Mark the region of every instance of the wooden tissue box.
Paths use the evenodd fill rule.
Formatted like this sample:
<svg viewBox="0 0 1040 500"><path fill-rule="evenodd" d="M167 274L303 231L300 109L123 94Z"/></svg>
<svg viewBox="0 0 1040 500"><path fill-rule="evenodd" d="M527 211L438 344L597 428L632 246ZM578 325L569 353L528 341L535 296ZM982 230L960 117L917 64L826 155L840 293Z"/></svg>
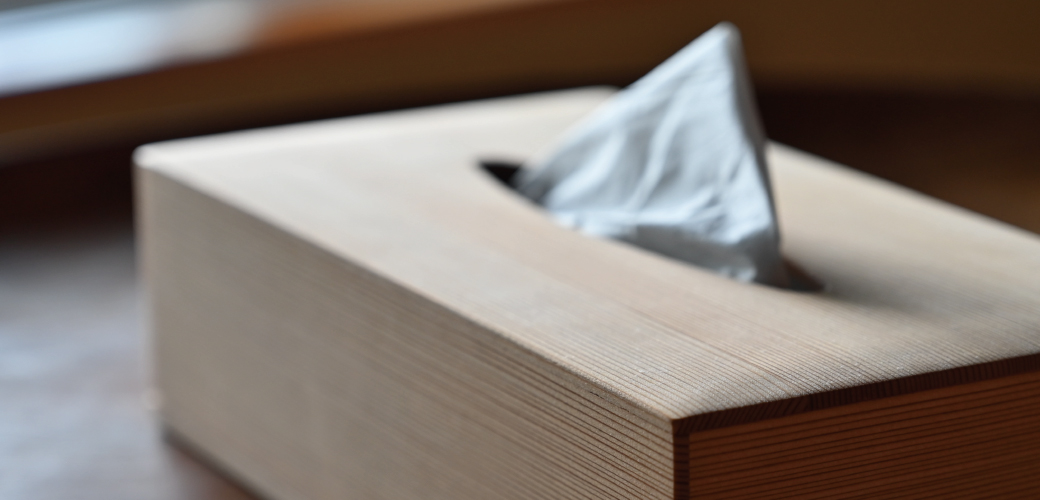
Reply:
<svg viewBox="0 0 1040 500"><path fill-rule="evenodd" d="M266 129L145 146L137 153L140 237L163 417L171 434L271 500L367 499L732 498L1030 497L1040 491L1040 238L780 145L769 149L785 254L825 285L823 292L804 293L736 282L625 244L590 238L559 226L477 166L480 159L529 158L610 94L606 89L585 89Z"/></svg>

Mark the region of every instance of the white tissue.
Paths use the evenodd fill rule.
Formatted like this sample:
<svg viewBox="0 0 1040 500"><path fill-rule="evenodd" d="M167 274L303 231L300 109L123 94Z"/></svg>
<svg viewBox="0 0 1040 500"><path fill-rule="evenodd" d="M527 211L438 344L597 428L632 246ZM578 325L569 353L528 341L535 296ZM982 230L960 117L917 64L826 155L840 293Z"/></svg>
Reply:
<svg viewBox="0 0 1040 500"><path fill-rule="evenodd" d="M724 22L708 31L635 83L615 95L566 134L552 152L518 173L514 183L519 192L546 208L562 224L596 236L616 238L738 279L785 287L789 281L779 250L779 234L764 155L765 138L756 111L737 28Z"/></svg>

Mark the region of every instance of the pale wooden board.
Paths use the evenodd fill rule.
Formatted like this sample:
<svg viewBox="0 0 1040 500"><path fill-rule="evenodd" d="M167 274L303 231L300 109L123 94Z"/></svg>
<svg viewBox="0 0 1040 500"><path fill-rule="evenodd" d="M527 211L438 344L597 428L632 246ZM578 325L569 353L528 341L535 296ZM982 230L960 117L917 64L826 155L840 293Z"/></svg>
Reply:
<svg viewBox="0 0 1040 500"><path fill-rule="evenodd" d="M778 145L769 150L787 254L827 286L821 293L802 293L738 283L624 244L588 238L562 228L478 169L478 158L529 158L610 93L593 89L340 120L160 144L140 150L144 263L151 290L160 366L169 422L242 474L281 498L330 498L363 491L370 493L528 497L564 491L568 497L678 497L684 460L677 439L698 431L1036 370L1040 336L1040 241L1036 237Z"/></svg>
<svg viewBox="0 0 1040 500"><path fill-rule="evenodd" d="M158 176L145 181L144 265L152 295L152 316L165 420L177 432L235 475L273 498L432 498L670 498L673 490L672 430L668 421L637 407L398 284L386 280L232 208Z"/></svg>

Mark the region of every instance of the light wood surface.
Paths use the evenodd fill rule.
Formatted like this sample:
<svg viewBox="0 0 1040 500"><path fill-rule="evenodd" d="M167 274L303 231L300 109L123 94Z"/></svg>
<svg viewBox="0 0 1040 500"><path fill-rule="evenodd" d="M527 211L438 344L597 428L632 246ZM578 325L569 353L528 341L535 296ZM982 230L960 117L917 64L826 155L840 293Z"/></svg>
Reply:
<svg viewBox="0 0 1040 500"><path fill-rule="evenodd" d="M587 238L562 228L478 170L479 158L528 158L610 93L586 90L264 130L149 146L139 152L144 265L150 290L160 381L169 425L241 477L277 498L333 498L338 496L521 497L674 498L707 487L689 466L713 452L687 444L714 433L846 413L846 430L871 423L863 405L933 404L958 389L955 408L922 420L925 427L988 396L977 384L1011 385L1017 376L1034 380L1040 348L1040 240L1032 235L776 144L769 149L786 254L827 286L813 295L739 283L618 243ZM996 404L978 419L983 438L1010 424ZM984 445L998 451L1006 441L982 439ZM1025 426L1022 439L1034 439L1035 429ZM918 482L938 478L921 472Z"/></svg>

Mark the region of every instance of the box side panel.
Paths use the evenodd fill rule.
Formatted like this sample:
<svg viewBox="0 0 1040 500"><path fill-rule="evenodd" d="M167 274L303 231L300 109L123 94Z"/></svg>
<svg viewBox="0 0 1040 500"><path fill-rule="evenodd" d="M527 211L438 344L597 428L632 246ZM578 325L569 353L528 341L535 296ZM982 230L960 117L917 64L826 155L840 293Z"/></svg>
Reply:
<svg viewBox="0 0 1040 500"><path fill-rule="evenodd" d="M166 423L251 485L275 499L402 498L670 498L674 492L671 426L430 300L156 172L143 171L143 263L150 295L158 380Z"/></svg>
<svg viewBox="0 0 1040 500"><path fill-rule="evenodd" d="M1033 498L1040 494L1040 381L1040 371L873 401L748 424L694 433L689 436L690 499L729 498Z"/></svg>
<svg viewBox="0 0 1040 500"><path fill-rule="evenodd" d="M939 387L950 381L992 376L990 369L949 372L1039 354L1040 239L775 144L769 152L784 236L784 252L827 286L819 293L797 293L737 282L623 243L583 236L554 223L549 217L478 170L476 160L486 153L511 152L518 158L530 156L604 95L580 90L250 132L147 147L139 158L176 178L347 259L417 291L536 352L664 418L749 423L814 408Z"/></svg>

